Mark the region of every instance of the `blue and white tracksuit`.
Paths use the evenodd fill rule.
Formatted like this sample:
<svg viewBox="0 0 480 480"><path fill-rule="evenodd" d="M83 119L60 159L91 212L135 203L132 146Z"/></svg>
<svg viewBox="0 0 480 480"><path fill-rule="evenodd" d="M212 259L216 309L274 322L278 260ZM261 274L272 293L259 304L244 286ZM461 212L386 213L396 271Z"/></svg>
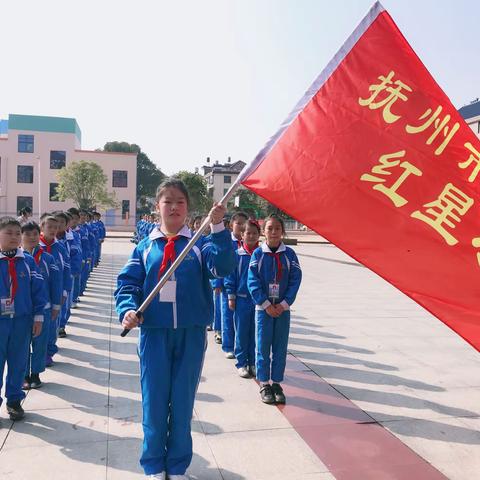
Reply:
<svg viewBox="0 0 480 480"><path fill-rule="evenodd" d="M255 305L248 290L247 283L248 274L250 259L250 254L242 247L236 251L236 269L228 276L224 280L225 289L229 299L235 300L234 320L235 330L235 347L234 351L237 361L236 368L255 366Z"/></svg>
<svg viewBox="0 0 480 480"><path fill-rule="evenodd" d="M102 244L106 236L106 231L104 223L100 220L99 219L96 223L97 227L99 231L99 242L98 247L97 264L100 262L101 258L102 248Z"/></svg>
<svg viewBox="0 0 480 480"><path fill-rule="evenodd" d="M228 275L234 267L234 254L228 233L221 224L212 228L214 233L207 237L200 238L175 272L176 289L170 289L171 295L160 301L160 297L155 298L144 312L139 341L139 351L141 374L144 437L143 450L140 462L147 476L165 471L171 475L183 475L192 460L191 421L196 390L200 379L207 339L206 327L211 321L213 311L210 278ZM158 282L160 268L166 243L164 234L157 227L149 236L137 245L127 263L118 276L118 285L115 292L116 308L121 321L128 310L136 310ZM175 251L177 255L186 247L190 237L189 229L185 226L179 233L180 237L175 244Z"/></svg>
<svg viewBox="0 0 480 480"><path fill-rule="evenodd" d="M77 230L80 236L81 241L82 255L82 268L80 284L80 290L79 295L83 295L84 291L86 287L90 271L90 264L92 256L91 251L91 247L89 235L89 231L86 223L78 225Z"/></svg>
<svg viewBox="0 0 480 480"><path fill-rule="evenodd" d="M93 223L85 223L88 233L89 242L90 250L90 255L91 255L90 259L88 275L88 277L93 270L95 264L96 258L96 241L95 230L96 230L92 224Z"/></svg>
<svg viewBox="0 0 480 480"><path fill-rule="evenodd" d="M222 292L216 292L214 288L223 288L223 279L217 278L210 280L210 284L212 288L214 310L213 317L213 330L216 332L221 332L222 326L222 307L221 302L222 296Z"/></svg>
<svg viewBox="0 0 480 480"><path fill-rule="evenodd" d="M58 320L58 326L64 329L67 323L70 313L70 309L72 302L72 294L73 290L74 282L71 269L71 247L73 242L68 240L67 235L67 231L62 238L56 238L63 246L67 255L64 258L64 262L66 263L70 273L69 275L70 281L65 285L66 297L62 307L60 316Z"/></svg>
<svg viewBox="0 0 480 480"><path fill-rule="evenodd" d="M79 231L70 229L66 233L66 237L70 247L70 265L73 285L70 306L71 308L71 303L77 302L80 291L83 261L81 239ZM67 322L70 315L70 310L67 317Z"/></svg>
<svg viewBox="0 0 480 480"><path fill-rule="evenodd" d="M18 286L14 300L14 314L0 315L0 392L3 385L3 377L5 364L7 364L6 388L5 395L9 403L23 400L25 394L22 389L27 363L30 341L32 337L33 321L43 322L43 315L47 299L47 295L43 278L39 272L33 258L29 255L24 253L22 249L17 249L15 264ZM4 255L0 253L0 299L11 299L11 281L7 262ZM0 396L0 404L3 402Z"/></svg>
<svg viewBox="0 0 480 480"><path fill-rule="evenodd" d="M281 243L276 252L279 256L282 267L281 277L277 271L276 260L267 244L263 243L260 247L255 250L251 258L248 275L248 289L256 306L256 376L259 381L266 382L270 380L279 383L283 381L286 362L290 321L290 307L295 300L301 281L302 275L297 256L293 250ZM272 303L281 304L285 310L277 319L268 315L265 310ZM269 285L273 283L279 283L279 299L269 298Z"/></svg>
<svg viewBox="0 0 480 480"><path fill-rule="evenodd" d="M68 297L68 293L72 287L72 279L70 271L69 258L67 251L63 243L55 239L55 242L51 246L51 250L50 254L54 257L56 265L58 266L62 279L62 283L61 285L63 297L65 304ZM50 331L47 349L47 355L52 356L58 352L58 348L56 344L61 314L60 314L56 321L50 321ZM40 240L40 246L47 251L47 246Z"/></svg>
<svg viewBox="0 0 480 480"><path fill-rule="evenodd" d="M228 297L223 280L221 306L222 310L222 350L225 352L234 352L235 334L235 329L233 315L233 311L229 309L228 304ZM231 233L232 248L236 251L237 249L241 247L241 242Z"/></svg>
<svg viewBox="0 0 480 480"><path fill-rule="evenodd" d="M32 257L36 256L39 250L41 251L38 261L37 267L45 283L47 294L47 302L44 312L44 321L42 331L39 336L32 338L31 347L31 355L28 362L25 377L31 374L37 374L42 373L45 369L48 342L49 336L52 311L55 310L60 313L62 297L62 278L59 268L56 264L53 256L42 250L37 245L31 253Z"/></svg>

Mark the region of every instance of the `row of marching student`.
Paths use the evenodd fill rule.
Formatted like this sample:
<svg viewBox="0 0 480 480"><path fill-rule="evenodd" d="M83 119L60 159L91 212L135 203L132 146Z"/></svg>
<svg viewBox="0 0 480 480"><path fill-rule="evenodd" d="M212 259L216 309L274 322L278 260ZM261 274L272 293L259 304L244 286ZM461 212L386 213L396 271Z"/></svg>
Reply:
<svg viewBox="0 0 480 480"><path fill-rule="evenodd" d="M105 236L105 228L99 214L71 208L66 212L59 211L43 214L38 224L28 214L19 219L7 216L0 219L0 393L3 385L3 371L7 364L5 395L7 402L7 411L11 420L20 420L24 415L22 401L25 397L24 390L35 389L42 386L41 374L54 364L54 355L58 352L57 339L65 336L71 308L76 308L85 289L87 280L94 266L99 264L101 256L101 244Z"/></svg>
<svg viewBox="0 0 480 480"><path fill-rule="evenodd" d="M140 326L138 350L140 361L144 438L140 463L149 479L187 480L186 471L192 460L191 422L195 396L200 380L207 343L207 331L212 323L215 303L224 305L221 323L216 316L213 327L228 357L236 358L238 371L242 377L256 376L259 383L261 400L269 404L286 402L281 384L285 372L291 308L301 283L301 272L296 253L282 242L285 231L282 218L272 214L264 220L265 242L259 247L260 225L243 214L234 215L230 222L232 232L224 225L225 207L216 203L209 213L210 233L199 239L172 276L140 316L136 312L167 269L192 238L193 229L186 225L189 203L188 191L179 179L168 179L159 186L156 197L156 209L160 222L153 226L135 248L119 275L115 292L116 308L123 327L129 329Z"/></svg>

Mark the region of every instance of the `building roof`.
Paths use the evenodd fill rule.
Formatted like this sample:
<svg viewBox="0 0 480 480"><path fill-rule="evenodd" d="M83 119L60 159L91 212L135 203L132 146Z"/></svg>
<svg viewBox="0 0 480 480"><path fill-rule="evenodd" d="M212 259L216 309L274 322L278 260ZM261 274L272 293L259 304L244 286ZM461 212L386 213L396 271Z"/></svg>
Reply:
<svg viewBox="0 0 480 480"><path fill-rule="evenodd" d="M43 116L26 115L10 114L8 121L8 130L36 131L62 133L68 133L75 134L81 143L81 132L77 122L74 118L53 117Z"/></svg>
<svg viewBox="0 0 480 480"><path fill-rule="evenodd" d="M245 167L246 163L240 160L233 163L227 163L223 164L217 163L210 165L206 165L202 167L204 170L204 175L205 175L211 172L215 174L215 173L238 174Z"/></svg>
<svg viewBox="0 0 480 480"><path fill-rule="evenodd" d="M476 101L472 102L468 105L466 105L462 107L458 110L461 115L464 119L469 119L475 117L480 116L480 101L478 98Z"/></svg>

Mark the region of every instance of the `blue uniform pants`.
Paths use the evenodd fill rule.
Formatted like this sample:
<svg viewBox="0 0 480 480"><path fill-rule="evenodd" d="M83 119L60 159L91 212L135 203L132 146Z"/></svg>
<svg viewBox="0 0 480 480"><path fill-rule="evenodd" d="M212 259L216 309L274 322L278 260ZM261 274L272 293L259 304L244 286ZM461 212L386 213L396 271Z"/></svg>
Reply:
<svg viewBox="0 0 480 480"><path fill-rule="evenodd" d="M199 383L206 347L206 327L194 326L185 328L141 328L139 348L142 396L144 441L140 463L147 475L156 474L165 471L171 475L183 475L190 464L192 456L191 422L196 391Z"/></svg>
<svg viewBox="0 0 480 480"><path fill-rule="evenodd" d="M214 312L213 326L213 330L217 332L221 332L222 328L222 324L221 322L222 316L221 297L221 293L216 294L214 290L213 294Z"/></svg>
<svg viewBox="0 0 480 480"><path fill-rule="evenodd" d="M47 348L47 355L53 357L58 351L57 343L59 323L60 322L61 310L60 312L55 320L50 319L48 323L49 327L49 334Z"/></svg>
<svg viewBox="0 0 480 480"><path fill-rule="evenodd" d="M73 296L72 301L76 303L78 301L78 297L80 292L81 280L81 272L80 274L73 276Z"/></svg>
<svg viewBox="0 0 480 480"><path fill-rule="evenodd" d="M234 348L235 334L233 316L233 311L229 309L228 304L228 296L225 290L226 289L222 289L221 297L222 309L222 350L225 352L234 352Z"/></svg>
<svg viewBox="0 0 480 480"><path fill-rule="evenodd" d="M59 322L59 325L61 328L65 328L68 322L69 316L70 318L70 311L72 303L72 292L71 290L68 294L66 299L63 305L61 310L61 314Z"/></svg>
<svg viewBox="0 0 480 480"><path fill-rule="evenodd" d="M234 315L235 333L235 348L234 352L237 360L236 368L255 366L255 305L250 297L245 297L247 298L237 296Z"/></svg>
<svg viewBox="0 0 480 480"><path fill-rule="evenodd" d="M81 280L80 294L83 294L85 290L90 272L90 264L86 260L82 267Z"/></svg>
<svg viewBox="0 0 480 480"><path fill-rule="evenodd" d="M290 321L290 310L285 311L277 318L270 317L264 310L256 312L256 376L259 381L264 382L271 380L274 382L279 383L283 381L286 362Z"/></svg>
<svg viewBox="0 0 480 480"><path fill-rule="evenodd" d="M0 393L3 385L3 377L5 365L7 363L7 370L5 396L8 402L22 401L25 397L25 394L22 389L24 379L27 366L29 346L32 335L33 320L33 316L18 316L13 318L4 316L0 318ZM3 402L0 396L0 405Z"/></svg>
<svg viewBox="0 0 480 480"><path fill-rule="evenodd" d="M27 367L25 377L31 374L38 374L45 371L47 348L50 333L51 313L51 309L46 309L44 312L44 320L41 333L38 337L32 337L31 346L31 353L28 358Z"/></svg>

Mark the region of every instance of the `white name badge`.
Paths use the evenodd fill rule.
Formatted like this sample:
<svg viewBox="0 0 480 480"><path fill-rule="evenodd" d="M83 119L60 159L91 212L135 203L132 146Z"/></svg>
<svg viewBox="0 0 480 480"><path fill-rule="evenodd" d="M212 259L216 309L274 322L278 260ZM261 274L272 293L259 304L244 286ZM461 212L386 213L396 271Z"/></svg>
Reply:
<svg viewBox="0 0 480 480"><path fill-rule="evenodd" d="M2 298L0 301L1 311L1 315L14 315L15 312L14 307L14 301L9 298Z"/></svg>
<svg viewBox="0 0 480 480"><path fill-rule="evenodd" d="M280 287L281 286L277 283L270 283L269 286L269 298L274 299L274 300L279 299Z"/></svg>
<svg viewBox="0 0 480 480"><path fill-rule="evenodd" d="M165 284L161 289L159 293L159 301L162 302L176 302L176 283L178 283L174 280L170 280L165 283Z"/></svg>

